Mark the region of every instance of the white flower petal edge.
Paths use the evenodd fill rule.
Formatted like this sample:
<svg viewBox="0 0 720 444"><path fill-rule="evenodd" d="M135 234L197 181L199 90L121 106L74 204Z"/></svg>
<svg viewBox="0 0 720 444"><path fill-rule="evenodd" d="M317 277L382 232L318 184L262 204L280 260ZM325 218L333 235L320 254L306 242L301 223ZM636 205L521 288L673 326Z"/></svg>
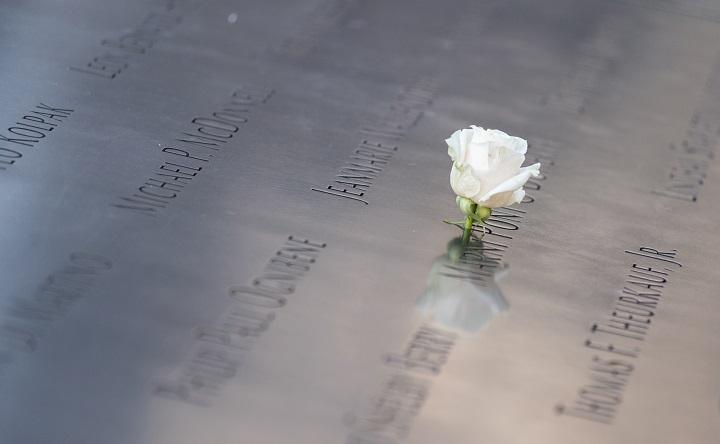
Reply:
<svg viewBox="0 0 720 444"><path fill-rule="evenodd" d="M532 166L521 168L519 174L503 182L485 194L477 198L476 203L481 204L479 203L487 201L495 195L508 192L522 191L522 188L531 176L538 177L539 175L540 164L537 163Z"/></svg>
<svg viewBox="0 0 720 444"><path fill-rule="evenodd" d="M540 163L525 167L521 167L527 151L527 141L518 137L511 136L500 130L485 129L477 126L456 131L446 140L449 155L453 161L451 173L451 186L457 195L470 199L478 205L490 208L496 208L521 202L525 195L523 187L530 177L537 177L540 173Z"/></svg>

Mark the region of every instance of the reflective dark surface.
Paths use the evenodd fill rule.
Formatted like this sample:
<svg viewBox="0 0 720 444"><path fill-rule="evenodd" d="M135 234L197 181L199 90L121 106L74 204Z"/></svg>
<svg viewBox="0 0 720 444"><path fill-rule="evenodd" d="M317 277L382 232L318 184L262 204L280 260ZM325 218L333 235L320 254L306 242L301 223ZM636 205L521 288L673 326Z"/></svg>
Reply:
<svg viewBox="0 0 720 444"><path fill-rule="evenodd" d="M717 143L720 127L719 3L708 1L375 1L351 0L244 2L104 1L3 1L0 12L0 260L3 283L0 310L0 443L349 443L714 443L720 435L719 223ZM459 231L441 220L459 217L449 185L449 160L443 140L454 130L473 123L529 139L528 162L541 161L543 177L528 184L528 202L495 212L481 243L498 263L480 289L466 282L452 297L436 292L438 268L446 266L448 243Z"/></svg>
<svg viewBox="0 0 720 444"><path fill-rule="evenodd" d="M467 246L463 244L461 236L448 242L447 253L436 258L428 276L426 289L416 302L416 308L430 321L448 328L469 332L477 331L497 314L508 309L509 303L504 297L497 281L506 277L509 272L509 267L502 264L492 253L499 254L499 250L483 244L480 239L471 239Z"/></svg>

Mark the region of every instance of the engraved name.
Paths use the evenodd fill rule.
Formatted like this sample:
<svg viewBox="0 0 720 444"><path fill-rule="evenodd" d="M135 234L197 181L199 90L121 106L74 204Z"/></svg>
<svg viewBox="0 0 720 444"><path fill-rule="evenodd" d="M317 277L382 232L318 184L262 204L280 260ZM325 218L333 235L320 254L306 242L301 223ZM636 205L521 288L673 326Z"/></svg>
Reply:
<svg viewBox="0 0 720 444"><path fill-rule="evenodd" d="M101 45L106 51L94 57L88 62L80 66L70 66L71 70L109 79L113 79L130 66L131 60L135 57L146 54L163 34L173 28L181 21L181 16L175 11L176 1L172 0L167 2L162 12L148 13L137 27L115 38L102 40Z"/></svg>
<svg viewBox="0 0 720 444"><path fill-rule="evenodd" d="M333 196L345 198L368 205L366 195L373 182L388 164L398 148L396 144L406 136L408 130L417 124L421 118L425 109L431 104L436 87L434 79L421 79L399 96L391 106L389 111L378 124L366 127L361 130L363 137L345 163L340 169L331 184L310 190Z"/></svg>
<svg viewBox="0 0 720 444"><path fill-rule="evenodd" d="M473 242L469 242L458 259L452 262L443 262L442 269L438 274L446 277L477 282L479 284L487 284L493 281L498 268L501 264L502 257L507 246L499 243L490 241L486 242L479 242L477 236L472 237Z"/></svg>
<svg viewBox="0 0 720 444"><path fill-rule="evenodd" d="M33 148L44 139L62 123L75 110L68 108L61 108L41 103L34 108L12 125L5 129L5 133L0 133L0 170L5 170L23 156L23 152L28 148Z"/></svg>
<svg viewBox="0 0 720 444"><path fill-rule="evenodd" d="M53 323L65 317L72 307L89 294L99 275L112 269L112 261L100 255L82 252L77 252L71 254L63 267L47 276L44 281L34 293L10 299L8 303L0 309L0 370L13 362L17 356L36 351L42 338L48 334L48 330Z"/></svg>
<svg viewBox="0 0 720 444"><path fill-rule="evenodd" d="M385 379L380 389L364 409L358 414L351 413L344 416L344 423L351 430L346 437L346 444L393 444L407 437L411 429L412 423L429 397L432 381L428 378L439 375L450 354L457 338L457 334L427 323L420 326L412 335L404 351L400 353L390 353L383 356L383 363L393 369L393 373Z"/></svg>
<svg viewBox="0 0 720 444"><path fill-rule="evenodd" d="M670 276L674 271L683 265L676 260L676 250L665 251L649 247L641 247L636 250L625 250L636 262L630 267L621 292L614 302L612 310L605 319L593 324L590 329L590 336L584 343L585 347L593 352L589 372L589 382L578 389L574 400L568 404L558 404L555 409L557 414L611 425L623 400L623 394L629 382L641 352L641 345L648 334Z"/></svg>
<svg viewBox="0 0 720 444"><path fill-rule="evenodd" d="M191 128L181 134L172 146L161 147L161 152L166 160L155 168L148 178L129 195L118 197L112 206L146 216L155 217L173 201L179 197L188 184L201 173L218 151L233 138L237 136L241 126L249 121L249 116L255 107L268 101L274 95L274 90L264 91L252 91L247 88L240 88L232 93L230 100L208 116L194 117L190 122Z"/></svg>
<svg viewBox="0 0 720 444"><path fill-rule="evenodd" d="M704 88L701 102L695 110L689 122L683 138L679 143L671 143L670 148L674 155L670 171L662 187L653 191L653 193L677 199L693 202L697 201L701 187L704 185L705 178L711 162L715 156L715 150L720 138L720 108L718 104L720 100L720 60L716 64Z"/></svg>
<svg viewBox="0 0 720 444"><path fill-rule="evenodd" d="M189 359L185 361L177 374L165 381L157 383L154 391L155 395L168 399L199 406L209 406L212 400L220 394L222 388L236 376L243 362L247 359L255 343L271 326L278 310L285 306L299 283L308 273L320 254L326 247L326 243L290 235L285 243L268 262L262 274L252 280L250 285L230 287L228 295L232 302L211 326L198 326L194 332L195 345Z"/></svg>

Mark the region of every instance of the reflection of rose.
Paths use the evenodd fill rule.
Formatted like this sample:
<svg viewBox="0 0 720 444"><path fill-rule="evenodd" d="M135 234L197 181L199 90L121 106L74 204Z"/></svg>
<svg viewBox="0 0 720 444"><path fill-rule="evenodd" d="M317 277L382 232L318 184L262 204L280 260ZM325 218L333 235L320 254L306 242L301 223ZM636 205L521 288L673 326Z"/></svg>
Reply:
<svg viewBox="0 0 720 444"><path fill-rule="evenodd" d="M500 312L506 310L509 305L495 281L506 274L508 269L497 263L488 268L489 274L487 278L480 281L467 265L462 265L462 258L458 253L458 248L463 248L460 242L452 241L448 247L448 254L438 257L434 262L427 283L425 291L417 300L416 307L424 316L441 325L448 327L470 332L478 330ZM463 268L468 269L464 274Z"/></svg>
<svg viewBox="0 0 720 444"><path fill-rule="evenodd" d="M457 195L470 199L481 207L495 208L521 202L525 194L523 187L530 177L539 175L540 163L521 168L527 149L527 143L524 139L511 136L499 130L488 130L475 126L470 128L456 131L445 141L448 145L448 153L453 161L451 176L451 187Z"/></svg>

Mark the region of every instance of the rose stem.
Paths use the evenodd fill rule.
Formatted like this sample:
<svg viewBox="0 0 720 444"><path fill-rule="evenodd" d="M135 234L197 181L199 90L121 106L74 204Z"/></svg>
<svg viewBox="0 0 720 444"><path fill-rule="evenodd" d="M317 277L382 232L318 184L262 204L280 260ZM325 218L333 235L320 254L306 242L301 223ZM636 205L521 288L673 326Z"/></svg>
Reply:
<svg viewBox="0 0 720 444"><path fill-rule="evenodd" d="M472 204L470 209L472 214L467 216L465 221L462 242L463 246L467 246L469 242L474 220L472 216L475 212L477 208L477 204Z"/></svg>

